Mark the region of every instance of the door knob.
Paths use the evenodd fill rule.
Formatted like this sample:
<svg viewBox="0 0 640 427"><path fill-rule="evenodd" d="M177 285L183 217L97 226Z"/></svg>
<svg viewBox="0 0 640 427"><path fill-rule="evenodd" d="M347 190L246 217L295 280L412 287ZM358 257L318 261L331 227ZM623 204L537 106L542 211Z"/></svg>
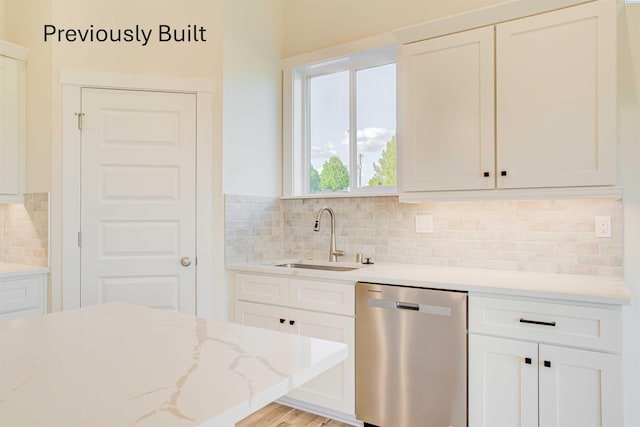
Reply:
<svg viewBox="0 0 640 427"><path fill-rule="evenodd" d="M187 256L180 258L180 263L183 267L187 267L191 265L191 261L190 257L185 257Z"/></svg>

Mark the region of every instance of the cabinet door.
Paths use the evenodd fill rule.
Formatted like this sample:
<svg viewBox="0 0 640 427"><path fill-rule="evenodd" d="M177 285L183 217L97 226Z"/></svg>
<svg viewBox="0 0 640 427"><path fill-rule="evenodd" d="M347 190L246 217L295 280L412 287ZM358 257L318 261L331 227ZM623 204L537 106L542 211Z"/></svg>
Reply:
<svg viewBox="0 0 640 427"><path fill-rule="evenodd" d="M615 56L615 2L599 1L496 25L497 139L497 164L498 188L512 188L602 185L615 184L616 141Z"/></svg>
<svg viewBox="0 0 640 427"><path fill-rule="evenodd" d="M469 427L538 427L538 357L538 345L534 343L469 334Z"/></svg>
<svg viewBox="0 0 640 427"><path fill-rule="evenodd" d="M401 191L413 191L481 189L494 189L494 27L486 27L402 46L400 50L400 116L399 147L401 154Z"/></svg>
<svg viewBox="0 0 640 427"><path fill-rule="evenodd" d="M236 309L235 318L236 322L244 325L279 331L289 331L288 324L288 308L259 304L241 302L236 302Z"/></svg>
<svg viewBox="0 0 640 427"><path fill-rule="evenodd" d="M340 342L347 344L349 353L348 359L330 370L306 383L289 394L290 397L337 411L349 414L355 414L355 359L354 355L355 337L355 329L354 318L344 316L316 313L300 310L290 309L289 316L295 322L292 326L296 332L300 335Z"/></svg>
<svg viewBox="0 0 640 427"><path fill-rule="evenodd" d="M24 150L21 127L23 126L20 111L22 104L20 98L22 96L20 71L21 63L17 60L0 55L0 203L5 202L17 201L22 195L24 179Z"/></svg>
<svg viewBox="0 0 640 427"><path fill-rule="evenodd" d="M540 427L609 427L623 426L621 398L620 356L596 352L539 344L539 389Z"/></svg>

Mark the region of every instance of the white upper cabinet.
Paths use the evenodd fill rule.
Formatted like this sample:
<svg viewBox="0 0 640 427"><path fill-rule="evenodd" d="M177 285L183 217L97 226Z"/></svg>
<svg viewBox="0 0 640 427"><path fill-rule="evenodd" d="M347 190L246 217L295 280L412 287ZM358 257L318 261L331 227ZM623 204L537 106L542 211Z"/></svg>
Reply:
<svg viewBox="0 0 640 427"><path fill-rule="evenodd" d="M615 55L615 9L605 2L596 2L496 25L497 145L498 187L506 188L615 185L616 142Z"/></svg>
<svg viewBox="0 0 640 427"><path fill-rule="evenodd" d="M494 189L494 27L487 27L402 46L400 57L401 71L400 86L401 102L402 176L401 187L405 191L478 189Z"/></svg>
<svg viewBox="0 0 640 427"><path fill-rule="evenodd" d="M28 53L27 49L0 40L0 203L23 203L23 198L25 175L25 124L24 119L25 63Z"/></svg>
<svg viewBox="0 0 640 427"><path fill-rule="evenodd" d="M615 16L615 4L608 0L593 2L404 45L400 49L400 119L399 140L401 180L399 189L405 194L458 190L535 189L612 186L616 181ZM500 194L500 190L480 194Z"/></svg>

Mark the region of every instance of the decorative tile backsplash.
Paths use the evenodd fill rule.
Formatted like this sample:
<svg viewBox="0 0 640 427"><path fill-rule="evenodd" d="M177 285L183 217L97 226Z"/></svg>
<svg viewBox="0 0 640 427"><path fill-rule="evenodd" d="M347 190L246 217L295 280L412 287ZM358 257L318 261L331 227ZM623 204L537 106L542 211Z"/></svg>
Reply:
<svg viewBox="0 0 640 427"><path fill-rule="evenodd" d="M43 267L48 267L48 228L49 220L48 193L24 194L24 204L0 204L0 262L25 264Z"/></svg>
<svg viewBox="0 0 640 427"><path fill-rule="evenodd" d="M225 195L225 255L227 263L243 263L264 261L283 257L282 205L279 198L251 196Z"/></svg>
<svg viewBox="0 0 640 427"><path fill-rule="evenodd" d="M622 202L609 199L569 200L434 202L415 204L400 204L395 197L372 198L283 200L284 226L284 257L328 258L329 222L324 217L321 233L313 233L312 228L316 212L323 205L330 205L336 213L337 246L346 252L345 260L353 261L358 251L375 261L401 263L529 271L614 276L622 276ZM611 215L613 238L595 238L595 215ZM432 215L434 231L430 234L416 234L415 229L415 215Z"/></svg>
<svg viewBox="0 0 640 427"><path fill-rule="evenodd" d="M320 233L312 231L316 215L321 206L330 205L336 213L337 248L346 251L344 261L355 261L355 253L362 253L374 261L400 263L610 276L622 276L622 201L610 199L570 199L564 200L435 202L415 204L402 204L394 197L311 199L278 200L274 198L227 196L227 263L262 261L279 258L328 259L330 222L327 214L322 219ZM612 216L612 238L595 238L595 215ZM415 215L432 215L434 233L420 234L415 232Z"/></svg>

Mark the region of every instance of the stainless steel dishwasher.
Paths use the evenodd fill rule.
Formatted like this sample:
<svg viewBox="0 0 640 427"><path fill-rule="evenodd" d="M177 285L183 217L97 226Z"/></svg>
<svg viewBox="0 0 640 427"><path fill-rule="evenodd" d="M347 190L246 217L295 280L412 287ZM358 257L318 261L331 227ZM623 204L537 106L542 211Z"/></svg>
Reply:
<svg viewBox="0 0 640 427"><path fill-rule="evenodd" d="M415 288L365 283L356 284L356 417L368 426L393 427L467 427L467 294L462 292Z"/></svg>

